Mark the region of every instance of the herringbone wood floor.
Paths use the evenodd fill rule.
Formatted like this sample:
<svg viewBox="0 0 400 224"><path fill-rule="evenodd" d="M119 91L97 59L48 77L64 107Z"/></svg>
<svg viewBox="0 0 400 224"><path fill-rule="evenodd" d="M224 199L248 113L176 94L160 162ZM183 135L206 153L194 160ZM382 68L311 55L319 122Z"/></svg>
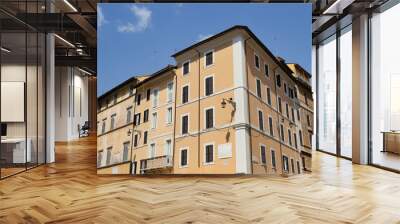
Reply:
<svg viewBox="0 0 400 224"><path fill-rule="evenodd" d="M0 223L184 223L392 223L400 223L400 175L367 166L353 165L348 161L320 153L314 153L314 172L308 174L286 178L280 177L257 177L253 176L229 177L159 177L155 178L116 176L96 177L96 138L87 138L81 141L57 145L57 163L40 167L7 179L0 181Z"/></svg>

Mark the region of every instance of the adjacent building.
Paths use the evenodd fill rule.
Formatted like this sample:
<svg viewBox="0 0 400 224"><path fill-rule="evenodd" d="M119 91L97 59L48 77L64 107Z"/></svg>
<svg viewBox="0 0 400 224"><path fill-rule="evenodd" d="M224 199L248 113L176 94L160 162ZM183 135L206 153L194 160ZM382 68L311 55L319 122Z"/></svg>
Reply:
<svg viewBox="0 0 400 224"><path fill-rule="evenodd" d="M186 174L274 174L287 175L298 174L311 169L311 143L308 139L312 131L312 124L307 123L308 117L312 118L312 93L309 84L309 74L298 65L286 65L282 58L274 56L262 42L245 26L235 26L186 48L172 55L176 62L175 66L170 65L149 76L140 78L132 78L99 98L98 169L98 174L138 174L161 173Z"/></svg>

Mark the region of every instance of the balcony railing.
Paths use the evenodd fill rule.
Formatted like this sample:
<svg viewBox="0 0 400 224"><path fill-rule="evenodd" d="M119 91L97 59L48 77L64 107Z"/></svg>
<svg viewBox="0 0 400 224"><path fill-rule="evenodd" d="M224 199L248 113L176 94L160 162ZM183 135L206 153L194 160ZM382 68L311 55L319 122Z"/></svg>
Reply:
<svg viewBox="0 0 400 224"><path fill-rule="evenodd" d="M145 171L160 169L164 169L167 168L172 167L172 156L168 155L163 155L165 156L160 156L147 159L143 160L141 160L141 165L140 170L144 172Z"/></svg>

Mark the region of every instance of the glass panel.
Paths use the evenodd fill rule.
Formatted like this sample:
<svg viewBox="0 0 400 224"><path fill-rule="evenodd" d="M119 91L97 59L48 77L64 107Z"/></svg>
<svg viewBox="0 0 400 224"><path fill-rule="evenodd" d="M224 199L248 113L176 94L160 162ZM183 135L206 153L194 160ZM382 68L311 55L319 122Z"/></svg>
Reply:
<svg viewBox="0 0 400 224"><path fill-rule="evenodd" d="M341 155L350 158L352 157L352 37L351 26L350 26L341 31L340 44L340 103L340 107L341 135L340 137L341 141Z"/></svg>
<svg viewBox="0 0 400 224"><path fill-rule="evenodd" d="M372 156L372 163L393 169L400 170L400 103L399 99L400 93L400 69L398 59L398 52L400 52L400 43L399 45L400 34L398 31L398 21L400 21L400 3L384 12L373 16L371 20L372 42L372 52L371 97L371 114Z"/></svg>
<svg viewBox="0 0 400 224"><path fill-rule="evenodd" d="M318 49L318 97L318 117L319 121L318 134L319 149L325 151L336 154L336 37L335 35L321 43Z"/></svg>
<svg viewBox="0 0 400 224"><path fill-rule="evenodd" d="M46 57L45 50L45 35L39 32L38 39L38 75L37 79L38 83L38 106L37 104L38 110L38 133L37 140L38 160L38 164L42 164L45 163L45 61Z"/></svg>
<svg viewBox="0 0 400 224"><path fill-rule="evenodd" d="M26 160L30 161L31 150L26 151L26 123L25 114L26 68L26 33L22 32L20 33L1 33L1 47L8 50L1 50L1 104L0 108L1 112L2 133L1 140L1 176L2 178L25 170Z"/></svg>

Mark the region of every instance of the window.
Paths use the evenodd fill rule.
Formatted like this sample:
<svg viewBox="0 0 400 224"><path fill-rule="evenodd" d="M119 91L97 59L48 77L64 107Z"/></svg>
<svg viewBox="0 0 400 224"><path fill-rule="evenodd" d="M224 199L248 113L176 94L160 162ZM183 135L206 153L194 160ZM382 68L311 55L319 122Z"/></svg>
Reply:
<svg viewBox="0 0 400 224"><path fill-rule="evenodd" d="M126 118L126 123L130 123L131 122L132 114L132 107L128 107L127 109Z"/></svg>
<svg viewBox="0 0 400 224"><path fill-rule="evenodd" d="M275 150L272 150L271 148L271 163L273 168L276 168L276 163Z"/></svg>
<svg viewBox="0 0 400 224"><path fill-rule="evenodd" d="M307 123L310 128L311 126L311 124L310 117L311 116L307 115Z"/></svg>
<svg viewBox="0 0 400 224"><path fill-rule="evenodd" d="M133 96L134 92L134 87L135 86L131 85L129 87L129 96Z"/></svg>
<svg viewBox="0 0 400 224"><path fill-rule="evenodd" d="M292 121L295 122L294 108L291 108L292 117Z"/></svg>
<svg viewBox="0 0 400 224"><path fill-rule="evenodd" d="M273 125L273 121L272 117L269 117L269 130L270 136L274 136Z"/></svg>
<svg viewBox="0 0 400 224"><path fill-rule="evenodd" d="M182 88L182 104L186 103L188 102L189 94L189 86L185 86L183 87Z"/></svg>
<svg viewBox="0 0 400 224"><path fill-rule="evenodd" d="M271 99L271 92L269 87L267 87L267 102L270 106L272 104Z"/></svg>
<svg viewBox="0 0 400 224"><path fill-rule="evenodd" d="M210 108L205 110L205 127L206 129L213 128L214 126L214 109L212 108Z"/></svg>
<svg viewBox="0 0 400 224"><path fill-rule="evenodd" d="M283 167L285 172L288 172L289 170L289 164L288 157L287 156L283 156Z"/></svg>
<svg viewBox="0 0 400 224"><path fill-rule="evenodd" d="M184 115L183 117L182 115L181 122L181 132L182 136L184 134L188 134L189 117L188 115Z"/></svg>
<svg viewBox="0 0 400 224"><path fill-rule="evenodd" d="M297 161L297 171L299 175L301 171L300 170L300 163L301 162Z"/></svg>
<svg viewBox="0 0 400 224"><path fill-rule="evenodd" d="M135 134L134 137L134 147L137 147L138 145L138 134Z"/></svg>
<svg viewBox="0 0 400 224"><path fill-rule="evenodd" d="M287 102L286 105L286 116L289 120L289 106Z"/></svg>
<svg viewBox="0 0 400 224"><path fill-rule="evenodd" d="M294 137L295 148L297 149L298 148L297 137L296 133L293 133Z"/></svg>
<svg viewBox="0 0 400 224"><path fill-rule="evenodd" d="M167 139L165 142L164 151L164 155L168 155L168 156L172 155L172 146L171 139Z"/></svg>
<svg viewBox="0 0 400 224"><path fill-rule="evenodd" d="M146 130L143 134L143 144L147 144L148 133Z"/></svg>
<svg viewBox="0 0 400 224"><path fill-rule="evenodd" d="M188 61L186 62L184 62L183 65L183 75L184 75L188 74L190 70L189 69L189 63L191 62Z"/></svg>
<svg viewBox="0 0 400 224"><path fill-rule="evenodd" d="M292 138L291 131L292 130L288 129L288 135L289 145L292 146Z"/></svg>
<svg viewBox="0 0 400 224"><path fill-rule="evenodd" d="M186 167L188 164L188 150L186 149L182 149L180 152L180 166L182 167Z"/></svg>
<svg viewBox="0 0 400 224"><path fill-rule="evenodd" d="M298 109L297 112L297 119L300 123L300 109Z"/></svg>
<svg viewBox="0 0 400 224"><path fill-rule="evenodd" d="M213 148L214 146L213 144L209 144L205 146L205 164L213 163L214 159L214 152Z"/></svg>
<svg viewBox="0 0 400 224"><path fill-rule="evenodd" d="M143 119L143 123L148 122L149 116L149 110L147 109L145 110L143 116L144 114Z"/></svg>
<svg viewBox="0 0 400 224"><path fill-rule="evenodd" d="M312 143L312 132L309 132L309 144L311 147Z"/></svg>
<svg viewBox="0 0 400 224"><path fill-rule="evenodd" d="M129 146L130 142L126 142L124 143L123 144L123 161L128 161L129 150Z"/></svg>
<svg viewBox="0 0 400 224"><path fill-rule="evenodd" d="M205 80L205 95L208 96L212 94L213 94L213 76L208 76L210 77L206 77Z"/></svg>
<svg viewBox="0 0 400 224"><path fill-rule="evenodd" d="M152 115L152 126L151 126L154 130L157 126L157 112L153 112Z"/></svg>
<svg viewBox="0 0 400 224"><path fill-rule="evenodd" d="M287 86L285 82L284 84L284 92L286 96L287 94Z"/></svg>
<svg viewBox="0 0 400 224"><path fill-rule="evenodd" d="M264 66L265 72L265 76L268 77L269 77L269 67L266 63Z"/></svg>
<svg viewBox="0 0 400 224"><path fill-rule="evenodd" d="M213 51L210 51L206 53L205 56L205 63L206 67L212 65L213 63Z"/></svg>
<svg viewBox="0 0 400 224"><path fill-rule="evenodd" d="M155 143L151 143L153 144L150 144L149 153L149 158L154 158L156 153L156 148Z"/></svg>
<svg viewBox="0 0 400 224"><path fill-rule="evenodd" d="M297 98L298 97L297 92L298 91L296 86L294 89L294 97Z"/></svg>
<svg viewBox="0 0 400 224"><path fill-rule="evenodd" d="M281 87L281 78L279 74L276 76L276 83L278 87Z"/></svg>
<svg viewBox="0 0 400 224"><path fill-rule="evenodd" d="M113 104L116 104L117 102L118 97L117 94L114 94L113 97Z"/></svg>
<svg viewBox="0 0 400 224"><path fill-rule="evenodd" d="M292 171L293 175L295 172L294 159L292 158L291 161Z"/></svg>
<svg viewBox="0 0 400 224"><path fill-rule="evenodd" d="M112 114L114 115L111 115L111 125L110 129L113 130L115 128L115 124L116 114Z"/></svg>
<svg viewBox="0 0 400 224"><path fill-rule="evenodd" d="M140 113L136 114L134 116L134 125L140 125L140 119L141 121L140 117Z"/></svg>
<svg viewBox="0 0 400 224"><path fill-rule="evenodd" d="M258 110L258 116L259 128L262 132L264 129L263 114L264 113L260 110Z"/></svg>
<svg viewBox="0 0 400 224"><path fill-rule="evenodd" d="M285 141L284 130L283 126L281 123L280 128L281 135L280 138L281 136L281 141Z"/></svg>
<svg viewBox="0 0 400 224"><path fill-rule="evenodd" d="M173 98L173 84L174 86L173 82L169 82L167 85L167 92L168 90L167 95L168 99L168 103L171 102L172 102Z"/></svg>
<svg viewBox="0 0 400 224"><path fill-rule="evenodd" d="M299 138L300 144L302 147L303 144L302 133L300 129L299 132Z"/></svg>
<svg viewBox="0 0 400 224"><path fill-rule="evenodd" d="M151 93L151 89L147 89L146 94L146 100L149 101L150 99Z"/></svg>
<svg viewBox="0 0 400 224"><path fill-rule="evenodd" d="M110 148L107 148L107 154L106 161L106 165L110 165L111 161L112 149L112 147L108 147Z"/></svg>
<svg viewBox="0 0 400 224"><path fill-rule="evenodd" d="M140 105L141 101L141 94L137 94L136 97L136 104L139 105Z"/></svg>
<svg viewBox="0 0 400 224"><path fill-rule="evenodd" d="M278 97L278 110L281 114L282 112L282 110L281 99L282 98Z"/></svg>
<svg viewBox="0 0 400 224"><path fill-rule="evenodd" d="M167 113L166 122L167 124L171 124L172 122L172 115L173 117L172 111L172 107L168 107L170 108L167 108Z"/></svg>
<svg viewBox="0 0 400 224"><path fill-rule="evenodd" d="M102 124L102 133L105 133L106 125L106 119L103 119Z"/></svg>
<svg viewBox="0 0 400 224"><path fill-rule="evenodd" d="M260 69L260 63L258 55L255 54L255 67L258 69Z"/></svg>
<svg viewBox="0 0 400 224"><path fill-rule="evenodd" d="M266 147L263 145L261 145L260 148L261 164L265 165L266 163Z"/></svg>
<svg viewBox="0 0 400 224"><path fill-rule="evenodd" d="M262 97L261 90L261 81L258 79L256 79L256 89L257 95L260 99Z"/></svg>
<svg viewBox="0 0 400 224"><path fill-rule="evenodd" d="M102 150L98 152L97 165L97 167L101 167L101 164L103 156L103 151Z"/></svg>
<svg viewBox="0 0 400 224"><path fill-rule="evenodd" d="M152 98L153 96L152 101L153 107L157 107L159 102L159 90L157 89L153 89L153 93L152 96L153 94Z"/></svg>

